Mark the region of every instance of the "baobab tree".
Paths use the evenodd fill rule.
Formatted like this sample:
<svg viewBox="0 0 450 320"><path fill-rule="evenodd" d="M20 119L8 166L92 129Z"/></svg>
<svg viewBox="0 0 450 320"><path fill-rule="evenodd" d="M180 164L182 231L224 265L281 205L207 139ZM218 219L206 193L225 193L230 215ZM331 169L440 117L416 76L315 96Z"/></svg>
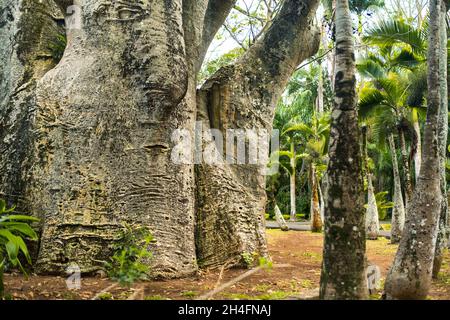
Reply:
<svg viewBox="0 0 450 320"><path fill-rule="evenodd" d="M324 254L321 277L320 298L325 299L358 299L365 298L367 294L367 285L365 273L365 245L364 190L362 172L362 159L360 147L360 136L358 120L356 86L355 49L352 28L352 22L348 0L336 0L336 65L335 88L335 100L332 112L332 118L329 153L328 182L328 195L325 210L325 233Z"/></svg>
<svg viewBox="0 0 450 320"><path fill-rule="evenodd" d="M41 218L40 233L36 270L43 273L61 273L71 263L77 263L83 272L94 272L110 256L124 221L148 227L154 236L152 269L155 276L177 277L195 273L199 264L212 266L230 262L239 266L244 252L266 254L263 210L265 201L264 182L260 165L214 165L172 162L172 157L176 144L172 134L180 128L194 135L196 120L201 121L205 127L224 131L228 129L271 129L275 105L295 67L318 50L319 36L313 21L319 0L287 0L265 31L238 62L219 71L198 91L196 87L196 77L210 43L234 4L234 0L184 0L127 2L83 0L19 0L0 3L1 66L0 137L2 156L0 160L0 192L11 202L19 202L24 209ZM65 19L82 23L81 28L67 28L67 45L57 66L48 49L59 36L59 27Z"/></svg>

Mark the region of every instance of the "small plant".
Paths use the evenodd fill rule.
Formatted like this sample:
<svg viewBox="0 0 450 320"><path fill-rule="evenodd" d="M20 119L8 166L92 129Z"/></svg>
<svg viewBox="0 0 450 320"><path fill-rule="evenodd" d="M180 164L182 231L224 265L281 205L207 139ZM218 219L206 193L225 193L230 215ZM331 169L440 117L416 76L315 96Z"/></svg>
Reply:
<svg viewBox="0 0 450 320"><path fill-rule="evenodd" d="M106 292L99 294L98 297L99 300L113 300L113 296L112 294L108 292Z"/></svg>
<svg viewBox="0 0 450 320"><path fill-rule="evenodd" d="M259 260L259 266L263 268L263 269L270 270L273 268L273 264L271 260L265 257L260 257Z"/></svg>
<svg viewBox="0 0 450 320"><path fill-rule="evenodd" d="M113 280L118 281L123 286L129 286L136 281L141 280L147 280L150 270L148 264L148 260L152 258L152 254L149 250L149 244L153 241L153 237L147 229L142 227L134 228L127 224L125 224L121 240L115 247L115 253L109 262L105 262L106 268L108 272L108 276Z"/></svg>
<svg viewBox="0 0 450 320"><path fill-rule="evenodd" d="M56 63L60 61L62 58L67 45L67 39L65 34L63 33L59 33L55 38L49 45L49 49L52 57Z"/></svg>
<svg viewBox="0 0 450 320"><path fill-rule="evenodd" d="M243 252L241 255L243 261L247 267L251 267L252 266L254 262L254 258L252 254L248 252Z"/></svg>
<svg viewBox="0 0 450 320"><path fill-rule="evenodd" d="M19 259L20 252L24 256L27 262L31 265L31 258L26 244L24 240L26 239L35 241L39 238L36 233L28 224L39 220L36 218L24 215L18 215L14 214L15 207L7 209L6 202L2 199L0 199L0 300L4 298L4 289L3 276L6 266L18 267L26 276L26 273Z"/></svg>

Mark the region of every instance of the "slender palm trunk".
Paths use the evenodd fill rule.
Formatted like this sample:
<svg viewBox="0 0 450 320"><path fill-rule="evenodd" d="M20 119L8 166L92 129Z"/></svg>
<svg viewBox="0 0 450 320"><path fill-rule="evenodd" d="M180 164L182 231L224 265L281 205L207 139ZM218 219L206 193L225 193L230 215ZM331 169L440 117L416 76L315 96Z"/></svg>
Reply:
<svg viewBox="0 0 450 320"><path fill-rule="evenodd" d="M447 28L446 19L447 7L443 1L441 19L440 42L441 46L440 61L440 104L439 131L439 137L440 169L440 176L442 200L441 205L438 234L435 254L433 266L433 277L437 278L439 271L440 271L443 259L443 253L448 244L448 220L449 216L448 209L447 186L446 179L446 157L447 147L448 125L448 87L447 54Z"/></svg>
<svg viewBox="0 0 450 320"><path fill-rule="evenodd" d="M321 277L320 299L363 299L367 297L367 281L365 271L366 259L365 255L366 243L364 211L364 190L361 167L360 133L358 123L356 88L355 51L351 17L348 0L336 0L336 61L335 98L332 115L330 139L328 176L329 180L328 197L325 210L325 233L323 261Z"/></svg>
<svg viewBox="0 0 450 320"><path fill-rule="evenodd" d="M409 158L406 143L405 136L403 128L400 128L399 131L400 148L401 148L402 161L404 177L405 195L405 207L407 207L413 193L413 189L410 171Z"/></svg>
<svg viewBox="0 0 450 320"><path fill-rule="evenodd" d="M289 228L278 206L279 205L275 205L274 211L275 213L275 217L277 222L279 226L282 231L288 231L289 229Z"/></svg>
<svg viewBox="0 0 450 320"><path fill-rule="evenodd" d="M441 212L441 186L440 171L441 161L439 151L440 142L438 133L441 103L440 105L440 61L441 57L440 34L442 14L441 10L442 0L430 0L430 18L428 56L428 101L427 117L424 134L424 140L422 162L419 179L412 198L407 208L408 212L403 235L394 261L386 279L385 291L387 299L426 299L431 285L433 264L433 259L435 252L439 217Z"/></svg>
<svg viewBox="0 0 450 320"><path fill-rule="evenodd" d="M366 212L366 234L368 239L374 240L378 239L380 226L379 221L378 211L374 189L372 181L372 175L370 171L368 160L369 160L367 146L367 128L365 125L362 129L363 141L364 163L365 169L365 173L367 178L368 186L368 200Z"/></svg>
<svg viewBox="0 0 450 320"><path fill-rule="evenodd" d="M318 188L320 200L320 217L323 224L324 219L325 205L324 192L322 190L322 186L319 182L318 184ZM323 181L325 177L323 177L322 179Z"/></svg>
<svg viewBox="0 0 450 320"><path fill-rule="evenodd" d="M391 153L393 171L394 187L394 193L393 198L394 206L392 211L391 232L391 243L398 243L402 236L404 227L405 219L405 208L403 200L401 185L401 181L398 166L396 151L395 143L393 134L390 134L388 139Z"/></svg>
<svg viewBox="0 0 450 320"><path fill-rule="evenodd" d="M312 207L311 228L312 232L322 232L323 225L320 212L319 197L319 183L317 178L315 169L314 164L311 164L310 174L311 176L311 194L312 200L311 198Z"/></svg>
<svg viewBox="0 0 450 320"><path fill-rule="evenodd" d="M290 221L296 221L296 170L295 151L295 147L294 142L291 142L291 149L292 157L290 161L292 172L290 176Z"/></svg>
<svg viewBox="0 0 450 320"><path fill-rule="evenodd" d="M416 151L414 155L415 175L415 182L417 183L418 178L420 173L421 161L422 151L421 134L419 121L418 117L417 110L414 110L413 116L414 120L413 122L413 126L417 140L416 147Z"/></svg>
<svg viewBox="0 0 450 320"><path fill-rule="evenodd" d="M368 201L366 213L366 228L367 238L371 240L376 240L379 236L380 225L379 221L378 210L376 200L374 189L372 181L372 174L368 172L367 180L368 178Z"/></svg>

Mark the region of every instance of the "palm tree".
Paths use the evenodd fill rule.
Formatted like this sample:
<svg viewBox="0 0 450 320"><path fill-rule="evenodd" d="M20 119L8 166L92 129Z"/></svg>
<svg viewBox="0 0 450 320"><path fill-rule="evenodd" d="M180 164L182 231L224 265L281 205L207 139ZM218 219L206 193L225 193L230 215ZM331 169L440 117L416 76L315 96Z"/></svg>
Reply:
<svg viewBox="0 0 450 320"><path fill-rule="evenodd" d="M441 50L441 36L443 13L440 6L445 4L440 0L430 0L430 22L428 50L428 99L427 120L425 125L422 164L418 181L412 200L408 207L407 220L405 224L404 234L401 240L395 259L386 279L385 290L387 299L425 299L430 289L433 264L433 257L435 253L437 230L441 207L441 198L440 167L442 163L439 150L440 143L438 134L441 102L441 79L443 75L440 68Z"/></svg>
<svg viewBox="0 0 450 320"><path fill-rule="evenodd" d="M419 111L423 106L424 101L423 97L426 90L426 71L423 67L426 61L427 35L426 23L417 27L400 17L394 19L390 19L382 20L367 31L362 40L367 44L377 47L380 54L371 54L358 65L358 69L366 76L373 79L382 78L386 77L391 72L401 73L405 72L409 73L409 82L407 102L410 107L409 113L416 139L414 141L413 152L415 167L415 175L417 180L420 170L421 162L421 135L419 121ZM405 144L402 142L402 161L404 166L409 170L409 165L407 161L407 154ZM409 187L406 188L411 191Z"/></svg>
<svg viewBox="0 0 450 320"><path fill-rule="evenodd" d="M325 235L323 261L321 276L320 298L325 299L362 299L367 297L367 282L365 272L365 247L364 190L361 167L361 152L359 143L360 139L358 122L356 86L355 53L354 40L352 30L352 22L348 0L337 0L335 20L336 30L336 54L335 101L332 109L329 151L328 182L328 195L325 210Z"/></svg>
<svg viewBox="0 0 450 320"><path fill-rule="evenodd" d="M361 62L358 66L359 72L364 75L370 75L372 81L366 84L361 93L360 109L362 114L367 114L371 112L375 109L379 112L387 112L396 120L397 128L401 151L401 156L403 166L406 202L407 205L413 191L413 186L410 169L409 160L410 158L407 150L406 137L407 133L413 130L413 122L418 120L416 109L412 108L407 104L409 88L406 84L408 80L404 74L399 74L390 72L382 67L383 61L380 61L378 57L371 55ZM411 149L416 150L421 149L420 144L420 128L412 138Z"/></svg>
<svg viewBox="0 0 450 320"><path fill-rule="evenodd" d="M298 157L304 159L306 165L309 165L309 176L311 195L311 230L314 232L322 232L323 222L321 215L321 208L319 200L320 188L320 176L322 172L326 170L325 157L327 153L327 148L329 139L330 121L329 114L315 114L312 119L310 124L300 123L296 123L289 126L287 128L283 133L283 135L291 133L298 133L301 138L302 152Z"/></svg>
<svg viewBox="0 0 450 320"><path fill-rule="evenodd" d="M369 164L369 160L367 144L367 126L363 125L362 129L364 158L365 172L367 180L368 196L368 200L366 212L366 234L368 239L374 240L378 239L380 226L379 222L379 218L376 198L372 181L372 175Z"/></svg>
<svg viewBox="0 0 450 320"><path fill-rule="evenodd" d="M394 135L397 131L401 141L404 141L404 127L397 124L403 120L405 108L404 105L406 89L404 82L396 74L391 74L389 78L381 78L376 81L377 88L373 87L373 83L369 83L361 90L359 106L360 118L366 118L370 116L375 116L375 131L378 132L378 140L384 140L387 136L391 153L394 183L394 194L393 199L395 204L392 214L392 219L391 242L395 243L399 242L402 234L405 220L405 206L403 200L400 175L398 167ZM406 168L402 168L407 172Z"/></svg>

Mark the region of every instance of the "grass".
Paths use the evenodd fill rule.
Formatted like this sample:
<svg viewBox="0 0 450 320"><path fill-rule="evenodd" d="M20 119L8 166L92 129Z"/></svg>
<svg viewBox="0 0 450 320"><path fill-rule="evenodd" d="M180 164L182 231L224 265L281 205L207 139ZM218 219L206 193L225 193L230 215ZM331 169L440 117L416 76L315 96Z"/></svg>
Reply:
<svg viewBox="0 0 450 320"><path fill-rule="evenodd" d="M101 300L113 300L113 296L112 294L108 292L105 292L98 295L98 299Z"/></svg>
<svg viewBox="0 0 450 320"><path fill-rule="evenodd" d="M198 295L198 293L194 291L185 291L181 293L181 296L189 298L193 298Z"/></svg>
<svg viewBox="0 0 450 320"><path fill-rule="evenodd" d="M147 296L143 299L146 300L169 300L165 297L160 295L154 295L152 296Z"/></svg>

